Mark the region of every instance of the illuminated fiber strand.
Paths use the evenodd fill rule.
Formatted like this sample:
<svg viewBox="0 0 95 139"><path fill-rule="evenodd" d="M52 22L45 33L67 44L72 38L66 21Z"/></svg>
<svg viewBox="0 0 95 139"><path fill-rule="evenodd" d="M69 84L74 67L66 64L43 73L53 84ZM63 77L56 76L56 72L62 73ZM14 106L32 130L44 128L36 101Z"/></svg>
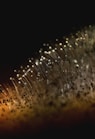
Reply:
<svg viewBox="0 0 95 139"><path fill-rule="evenodd" d="M12 125L14 126L9 126L13 128L16 123L22 119L24 119L23 122L27 121L27 119L30 120L33 114L41 110L39 109L45 106L44 111L46 107L50 108L51 104L57 112L57 108L63 107L68 104L69 104L69 101L76 101L72 98L77 98L81 100L86 100L86 102L90 102L94 99L95 101L95 26L90 26L88 27L84 27L86 28L82 29L75 34L71 34L67 37L61 38L60 40L56 39L55 42L47 43L48 44L43 43L43 48L40 49L38 54L38 58L34 59L35 58L29 58L29 59L26 66L21 66L18 70L14 70L14 77L10 77L10 78L12 85L1 85L0 88L0 110L2 111L0 116L2 120L0 121L4 121L5 125Z"/></svg>

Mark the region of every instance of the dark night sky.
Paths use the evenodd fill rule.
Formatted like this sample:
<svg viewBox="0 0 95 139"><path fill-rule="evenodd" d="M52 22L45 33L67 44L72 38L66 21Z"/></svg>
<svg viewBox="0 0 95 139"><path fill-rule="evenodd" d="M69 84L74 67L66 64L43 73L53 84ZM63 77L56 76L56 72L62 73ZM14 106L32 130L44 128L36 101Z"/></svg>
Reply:
<svg viewBox="0 0 95 139"><path fill-rule="evenodd" d="M50 40L55 40L56 37L61 37L71 32L72 32L72 28L76 28L76 29L82 26L94 23L94 11L93 7L92 10L88 10L88 8L83 6L83 8L76 4L77 5L69 5L64 2L62 6L56 5L46 4L39 6L35 5L34 9L32 9L31 5L26 7L24 6L26 5L19 7L20 6L14 7L6 8L5 6L1 13L1 17L0 38L0 47L1 51L0 60L0 81L5 80L11 73L14 68L18 67L22 64L23 64L26 59L34 55L33 54L42 46L42 43L47 42Z"/></svg>

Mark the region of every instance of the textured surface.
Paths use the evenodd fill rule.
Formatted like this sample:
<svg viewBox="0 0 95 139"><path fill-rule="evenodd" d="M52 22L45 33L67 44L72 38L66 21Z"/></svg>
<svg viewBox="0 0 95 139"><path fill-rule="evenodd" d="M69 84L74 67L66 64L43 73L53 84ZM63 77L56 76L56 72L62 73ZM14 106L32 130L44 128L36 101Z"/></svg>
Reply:
<svg viewBox="0 0 95 139"><path fill-rule="evenodd" d="M81 123L82 121L86 121L89 119L94 122L94 118L93 114L95 110L94 108L95 94L95 26L89 26L82 29L75 34L69 34L71 35L60 39L56 39L55 42L51 42L47 44L43 44L43 48L39 50L39 53L37 59L30 58L26 66L21 66L19 70L14 70L14 77L10 77L11 82L5 85L1 85L0 102L0 130L5 132L6 131L13 133L15 132L19 133L24 134L23 131L26 131L26 133L38 132L40 128L42 130L48 127L54 128L62 127L66 128L70 126L71 128L74 123ZM85 118L86 113L87 117Z"/></svg>

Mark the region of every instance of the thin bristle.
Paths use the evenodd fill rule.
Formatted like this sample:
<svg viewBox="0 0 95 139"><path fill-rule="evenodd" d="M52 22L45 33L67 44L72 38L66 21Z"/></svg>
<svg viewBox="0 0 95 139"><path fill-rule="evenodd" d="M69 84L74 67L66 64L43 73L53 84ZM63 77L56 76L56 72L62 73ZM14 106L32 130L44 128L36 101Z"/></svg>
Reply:
<svg viewBox="0 0 95 139"><path fill-rule="evenodd" d="M64 95L67 93L73 92L75 95L87 93L91 91L91 90L94 91L95 86L94 79L95 75L94 70L95 66L94 63L95 57L94 53L95 49L95 28L94 26L90 26L81 31L78 31L75 35L71 35L69 38L65 37L64 42L62 41L58 41L53 44L45 44L43 45L47 46L47 50L43 51L44 50L39 51L40 55L39 59L29 59L27 66L19 70L14 80L11 78L15 89L18 95L19 89L19 87L24 87L28 93L33 94L38 94L40 95L43 91L45 88L45 95L51 84L58 84L53 86L55 86L56 93L54 93L54 95L56 94L61 95L59 94ZM48 92L50 91L49 89Z"/></svg>
<svg viewBox="0 0 95 139"><path fill-rule="evenodd" d="M71 108L74 104L77 106L80 104L86 104L93 103L95 99L95 26L90 26L80 30L76 34L72 34L68 36L64 37L59 40L57 39L53 42L47 44L43 43L44 47L39 50L39 55L37 59L31 58L29 59L26 66L21 66L19 70L14 70L14 77L10 77L11 83L8 85L0 85L1 90L0 97L0 106L1 112L0 117L1 121L4 121L5 125L10 125L11 128L15 127L17 123L22 122L20 123L24 123L37 116L34 116L42 111L46 111L46 113L50 113L49 111L57 112L58 109L62 109L66 106Z"/></svg>

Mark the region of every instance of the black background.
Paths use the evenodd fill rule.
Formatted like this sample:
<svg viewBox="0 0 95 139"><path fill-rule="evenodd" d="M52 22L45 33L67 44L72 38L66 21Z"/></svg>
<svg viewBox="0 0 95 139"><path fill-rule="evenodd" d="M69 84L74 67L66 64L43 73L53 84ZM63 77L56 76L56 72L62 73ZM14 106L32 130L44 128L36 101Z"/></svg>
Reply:
<svg viewBox="0 0 95 139"><path fill-rule="evenodd" d="M13 69L16 69L28 59L26 58L32 57L37 50L38 52L39 48L41 48L43 43L51 40L55 40L57 37L61 37L68 34L72 32L75 27L75 31L81 27L86 26L90 24L94 24L94 17L95 19L93 4L89 2L87 6L87 2L83 4L80 0L79 4L78 2L71 2L71 4L68 0L67 2L63 1L63 3L56 2L52 3L48 3L44 2L40 3L41 2L33 4L35 3L14 3L16 4L8 3L4 3L2 6L0 23L1 21L0 30L0 54L0 83L8 79L12 74Z"/></svg>

